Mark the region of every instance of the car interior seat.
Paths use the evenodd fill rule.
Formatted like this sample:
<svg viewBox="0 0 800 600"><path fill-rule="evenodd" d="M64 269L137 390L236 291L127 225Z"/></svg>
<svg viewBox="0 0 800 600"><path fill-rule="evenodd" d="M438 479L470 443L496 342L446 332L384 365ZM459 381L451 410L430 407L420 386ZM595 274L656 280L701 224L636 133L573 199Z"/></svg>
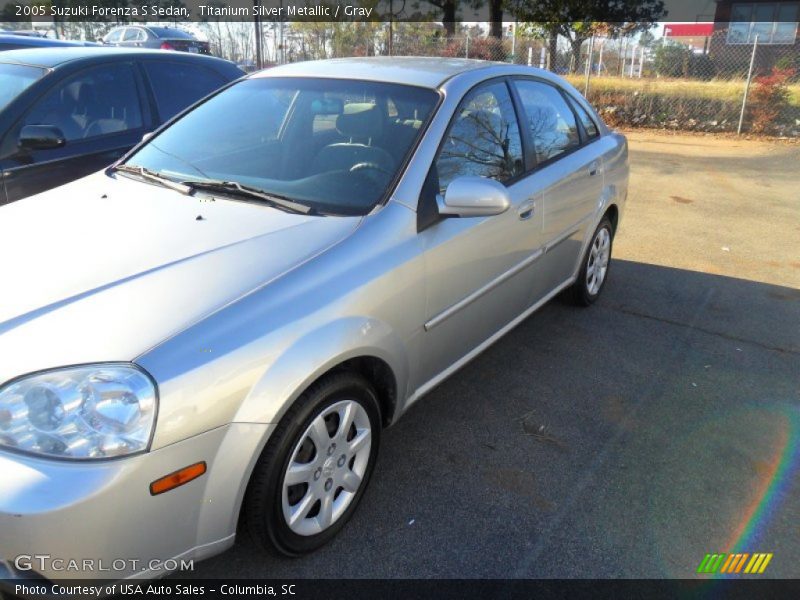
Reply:
<svg viewBox="0 0 800 600"><path fill-rule="evenodd" d="M395 161L387 151L375 145L375 141L381 138L384 130L384 117L379 107L370 103L352 103L345 105L343 113L336 118L336 128L339 134L349 141L326 145L318 152L311 167L313 173L348 170L358 164L365 163L373 164L386 171L393 171Z"/></svg>

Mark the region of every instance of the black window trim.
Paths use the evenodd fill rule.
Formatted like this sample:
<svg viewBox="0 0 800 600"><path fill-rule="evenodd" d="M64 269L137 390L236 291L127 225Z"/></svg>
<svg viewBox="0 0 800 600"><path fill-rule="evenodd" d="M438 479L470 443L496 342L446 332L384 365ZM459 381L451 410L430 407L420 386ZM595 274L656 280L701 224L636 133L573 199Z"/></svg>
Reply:
<svg viewBox="0 0 800 600"><path fill-rule="evenodd" d="M522 176L528 176L582 149L592 143L598 140L602 137L601 130L598 126L598 135L592 138L588 138L581 122L570 101L571 95L566 92L560 85L542 78L526 75L512 75L508 77L517 94L515 82L520 80L533 82L548 85L556 90L563 98L575 119L580 142L577 145L559 154L544 161L539 162L535 155L535 150L531 139L531 150L533 154L533 167L530 171L526 171ZM519 98L521 113L524 118L524 122L527 123L527 114L520 98L515 96ZM526 136L531 136L528 127L524 127ZM598 125L590 115L596 126Z"/></svg>

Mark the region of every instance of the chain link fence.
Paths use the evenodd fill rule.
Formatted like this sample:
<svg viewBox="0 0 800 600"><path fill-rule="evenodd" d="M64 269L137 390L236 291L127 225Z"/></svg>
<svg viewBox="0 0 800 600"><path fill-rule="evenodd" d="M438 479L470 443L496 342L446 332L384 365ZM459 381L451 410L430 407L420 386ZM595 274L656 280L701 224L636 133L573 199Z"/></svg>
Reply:
<svg viewBox="0 0 800 600"><path fill-rule="evenodd" d="M271 22L262 24L261 63L266 66L288 62L351 56L412 56L457 57L525 64L554 72L566 78L587 97L611 126L646 127L718 132L751 132L800 138L800 45L796 23L769 28L757 23L743 31L738 23L727 27L717 23L711 36L689 39L655 38L651 35L612 38L598 37L577 41L560 38L553 40L509 34L513 29L505 26L503 39L486 37L480 29L463 27L459 35L448 38L438 23L392 23ZM210 41L213 54L236 62L246 70L254 70L258 63L253 22L175 23L169 25L182 28ZM61 24L61 38L97 40L117 23L85 23Z"/></svg>
<svg viewBox="0 0 800 600"><path fill-rule="evenodd" d="M458 57L524 64L549 70L564 77L583 93L612 126L647 127L716 132L754 132L779 136L800 137L800 42L780 39L739 38L734 31L721 27L708 37L685 42L661 38L642 45L639 36L615 38L591 38L575 44L561 37L555 43L537 38L511 37L461 36L449 39L441 35L426 35L415 29L398 27L390 35L384 24L380 27L353 27L345 33L327 28L284 30L283 44L276 42L274 62L290 62L323 58L376 55Z"/></svg>

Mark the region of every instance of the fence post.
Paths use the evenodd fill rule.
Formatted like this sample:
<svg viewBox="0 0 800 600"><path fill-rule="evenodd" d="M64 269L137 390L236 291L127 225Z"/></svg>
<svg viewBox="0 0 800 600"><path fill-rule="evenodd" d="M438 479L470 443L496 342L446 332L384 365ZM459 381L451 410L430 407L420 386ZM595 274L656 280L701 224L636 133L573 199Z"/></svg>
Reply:
<svg viewBox="0 0 800 600"><path fill-rule="evenodd" d="M469 47L470 39L469 35L466 36L465 49L465 58L469 59Z"/></svg>
<svg viewBox="0 0 800 600"><path fill-rule="evenodd" d="M586 77L585 82L584 97L588 97L589 85L592 69L592 60L593 48L594 36L592 36L589 41L587 61L586 68Z"/></svg>
<svg viewBox="0 0 800 600"><path fill-rule="evenodd" d="M512 34L511 55L511 63L516 63L516 22L515 22Z"/></svg>
<svg viewBox="0 0 800 600"><path fill-rule="evenodd" d="M642 78L643 67L645 55L645 47L641 47L640 58L640 60L638 72L638 78Z"/></svg>
<svg viewBox="0 0 800 600"><path fill-rule="evenodd" d="M528 51L527 66L532 66L532 61L533 53L532 46L529 46Z"/></svg>
<svg viewBox="0 0 800 600"><path fill-rule="evenodd" d="M751 82L753 73L758 41L758 34L755 35L752 53L744 92L742 106L737 131L737 135L740 135L742 130L744 116Z"/></svg>
<svg viewBox="0 0 800 600"><path fill-rule="evenodd" d="M632 52L629 77L632 78L634 77L634 69L636 53L636 49L637 48L633 47Z"/></svg>
<svg viewBox="0 0 800 600"><path fill-rule="evenodd" d="M540 54L540 61L539 68L544 69L547 67L547 51L544 45L541 49Z"/></svg>
<svg viewBox="0 0 800 600"><path fill-rule="evenodd" d="M598 63L597 74L599 77L602 73L601 72L602 68L603 54L605 43L605 39L602 44L601 42L599 53Z"/></svg>

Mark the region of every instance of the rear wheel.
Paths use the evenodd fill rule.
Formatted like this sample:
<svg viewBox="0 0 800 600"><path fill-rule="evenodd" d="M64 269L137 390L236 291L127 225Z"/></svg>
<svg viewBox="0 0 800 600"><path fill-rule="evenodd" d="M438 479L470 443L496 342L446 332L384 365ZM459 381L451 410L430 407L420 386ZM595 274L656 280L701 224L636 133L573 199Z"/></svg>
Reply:
<svg viewBox="0 0 800 600"><path fill-rule="evenodd" d="M287 413L272 436L255 469L245 499L244 516L249 532L262 547L290 556L297 556L316 550L335 536L352 515L366 488L377 456L381 423L376 395L371 385L361 376L351 373L336 373L324 377L303 394Z"/></svg>
<svg viewBox="0 0 800 600"><path fill-rule="evenodd" d="M570 290L571 299L578 305L589 306L598 299L607 279L611 258L613 235L613 226L608 218L604 217L595 231L585 254L578 277Z"/></svg>

